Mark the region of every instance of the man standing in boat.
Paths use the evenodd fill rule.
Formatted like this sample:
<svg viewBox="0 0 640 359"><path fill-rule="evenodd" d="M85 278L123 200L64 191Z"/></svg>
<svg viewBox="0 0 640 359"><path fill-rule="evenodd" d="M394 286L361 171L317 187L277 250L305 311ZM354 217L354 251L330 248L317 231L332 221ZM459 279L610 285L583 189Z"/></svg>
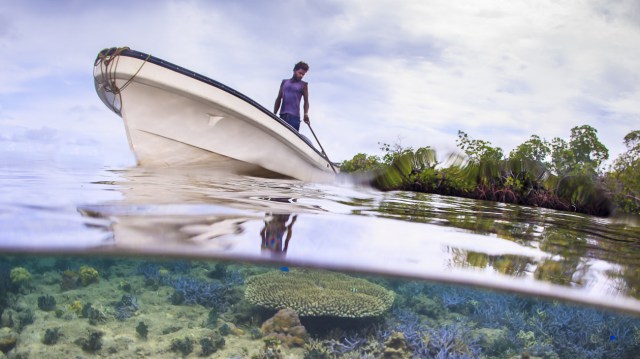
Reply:
<svg viewBox="0 0 640 359"><path fill-rule="evenodd" d="M300 126L301 119L300 112L300 100L304 98L303 107L303 119L308 125L310 122L308 115L309 104L308 99L308 83L302 80L309 69L309 65L301 61L294 66L293 75L290 79L286 79L282 81L275 103L274 109L274 113L278 115L278 108L280 111L280 118L282 119L298 131Z"/></svg>

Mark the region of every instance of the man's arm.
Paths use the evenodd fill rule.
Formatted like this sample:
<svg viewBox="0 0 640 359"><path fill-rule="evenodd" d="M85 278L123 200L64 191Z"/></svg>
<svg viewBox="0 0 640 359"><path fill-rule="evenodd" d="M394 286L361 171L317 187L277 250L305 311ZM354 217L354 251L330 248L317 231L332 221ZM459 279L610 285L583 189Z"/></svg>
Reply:
<svg viewBox="0 0 640 359"><path fill-rule="evenodd" d="M309 107L308 94L308 84L305 84L303 91L303 105L304 113L303 117L304 121L305 122L309 124L310 120L308 114Z"/></svg>
<svg viewBox="0 0 640 359"><path fill-rule="evenodd" d="M282 90L282 86L283 84L281 83L276 100L275 99L274 114L278 115L278 111L281 105L283 95Z"/></svg>

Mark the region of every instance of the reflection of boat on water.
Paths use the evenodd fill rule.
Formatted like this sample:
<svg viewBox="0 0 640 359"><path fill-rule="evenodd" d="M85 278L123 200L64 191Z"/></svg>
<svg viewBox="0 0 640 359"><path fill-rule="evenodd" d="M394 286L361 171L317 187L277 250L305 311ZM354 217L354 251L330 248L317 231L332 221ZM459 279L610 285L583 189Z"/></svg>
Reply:
<svg viewBox="0 0 640 359"><path fill-rule="evenodd" d="M280 175L307 181L327 181L333 178L334 170L324 154L313 147L308 140L275 115L246 96L218 82L152 56L126 48L110 48L100 52L95 62L94 75L96 90L100 98L110 109L123 118L131 147L139 164L147 166L179 166L197 163L218 167L239 168L244 173L266 176Z"/></svg>

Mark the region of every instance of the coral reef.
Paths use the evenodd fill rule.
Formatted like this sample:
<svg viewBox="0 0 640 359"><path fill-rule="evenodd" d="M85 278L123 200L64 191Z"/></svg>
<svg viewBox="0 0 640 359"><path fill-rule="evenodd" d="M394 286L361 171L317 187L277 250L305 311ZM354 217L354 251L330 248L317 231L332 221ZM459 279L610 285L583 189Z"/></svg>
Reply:
<svg viewBox="0 0 640 359"><path fill-rule="evenodd" d="M309 273L297 270L275 272L272 277L261 274L247 281L250 290L255 280L275 283L275 288L261 284L253 288L293 296L316 286L349 302L351 293L370 293L370 286L393 288L396 297L391 308L378 316L358 318L327 316L301 316L292 308L283 308L278 312L236 297L244 290L242 274L265 273L265 268L247 267L237 271L235 266L198 262L189 263L165 261L143 266L140 261L93 261L89 263L100 271L100 282L84 287L76 271L68 271L68 289L60 283L60 274L66 268L79 268L87 259L69 260L57 268L42 258L31 261L7 260L0 262L0 288L7 289L0 293L0 349L10 358L45 357L88 357L93 356L174 358L179 357L346 359L363 358L535 358L635 358L640 349L640 320L633 316L465 287L381 278L375 284L352 277ZM33 275L28 286L18 287L10 280L10 268L22 267ZM185 305L175 306L166 300L178 291ZM384 298L387 294L377 292L371 296ZM316 301L323 301L323 296L312 294ZM342 283L340 290L334 289L334 282ZM155 285L146 287L148 276Z"/></svg>
<svg viewBox="0 0 640 359"><path fill-rule="evenodd" d="M99 331L91 331L87 338L79 338L74 342L81 347L83 351L92 353L98 351L102 348L103 344L102 338L104 335L104 333Z"/></svg>
<svg viewBox="0 0 640 359"><path fill-rule="evenodd" d="M78 285L78 273L74 271L70 270L63 270L60 285L62 291L66 291L69 290L74 289L79 286Z"/></svg>
<svg viewBox="0 0 640 359"><path fill-rule="evenodd" d="M188 305L199 304L206 307L221 307L225 305L225 296L227 289L227 287L219 283L211 282L188 277L181 276L172 281L171 285L176 289L171 297L171 302L175 305L186 304Z"/></svg>
<svg viewBox="0 0 640 359"><path fill-rule="evenodd" d="M412 357L412 353L408 348L404 334L400 332L393 332L385 342L382 357L389 359L408 359Z"/></svg>
<svg viewBox="0 0 640 359"><path fill-rule="evenodd" d="M322 341L310 339L309 343L305 344L304 359L330 359L335 357L328 348L326 348Z"/></svg>
<svg viewBox="0 0 640 359"><path fill-rule="evenodd" d="M299 316L328 316L354 318L379 316L390 308L395 298L395 293L383 287L365 280L338 273L319 271L293 270L288 272L274 271L249 277L246 282L245 298L251 303L272 309L292 308Z"/></svg>
<svg viewBox="0 0 640 359"><path fill-rule="evenodd" d="M199 342L201 347L201 356L208 356L216 352L220 349L224 347L225 343L225 339L218 333L214 333L210 335L202 338L201 338Z"/></svg>
<svg viewBox="0 0 640 359"><path fill-rule="evenodd" d="M257 356L252 356L252 359L285 359L285 358L280 341L276 339L263 338L264 343L264 347Z"/></svg>
<svg viewBox="0 0 640 359"><path fill-rule="evenodd" d="M57 343L59 339L62 334L60 332L60 328L47 328L45 331L42 342L47 345L53 345Z"/></svg>
<svg viewBox="0 0 640 359"><path fill-rule="evenodd" d="M18 333L9 328L5 327L0 329L0 352L6 353L15 347L18 339Z"/></svg>
<svg viewBox="0 0 640 359"><path fill-rule="evenodd" d="M98 309L93 307L91 303L86 303L83 307L81 311L81 316L89 319L89 324L95 325L106 322L107 318L103 312Z"/></svg>
<svg viewBox="0 0 640 359"><path fill-rule="evenodd" d="M87 286L93 283L97 283L99 280L99 275L98 271L94 268L89 266L81 266L79 272L79 280L81 285L83 286Z"/></svg>
<svg viewBox="0 0 640 359"><path fill-rule="evenodd" d="M38 307L40 310L47 311L51 311L56 309L56 301L54 297L49 295L38 296Z"/></svg>
<svg viewBox="0 0 640 359"><path fill-rule="evenodd" d="M279 341L284 347L303 347L308 339L307 331L300 321L297 314L292 309L280 309L274 316L263 323L260 330L264 333L266 339Z"/></svg>
<svg viewBox="0 0 640 359"><path fill-rule="evenodd" d="M76 300L71 303L67 305L67 307L69 311L74 313L79 316L82 314L82 309L83 311L84 306L81 301L77 300Z"/></svg>
<svg viewBox="0 0 640 359"><path fill-rule="evenodd" d="M118 320L122 321L134 315L139 308L138 302L137 298L129 294L124 294L119 302L113 303L116 310L114 317Z"/></svg>
<svg viewBox="0 0 640 359"><path fill-rule="evenodd" d="M189 337L185 337L181 339L178 338L174 339L171 343L170 350L174 352L182 354L184 356L186 356L192 352L193 352L194 346L194 340Z"/></svg>
<svg viewBox="0 0 640 359"><path fill-rule="evenodd" d="M440 357L444 358L455 357L464 357L475 358L479 356L480 348L471 334L471 329L469 325L463 322L452 323L434 327L425 325L418 315L409 310L396 308L393 312L393 319L387 324L395 332L402 333L405 339L407 347L412 351L414 356L423 357Z"/></svg>
<svg viewBox="0 0 640 359"><path fill-rule="evenodd" d="M1 319L1 323L3 327L14 328L16 331L21 332L23 328L35 322L35 316L34 311L28 308L17 307L16 309L8 308L3 311Z"/></svg>
<svg viewBox="0 0 640 359"><path fill-rule="evenodd" d="M140 321L136 327L136 331L138 335L139 336L144 339L147 339L148 335L148 326L142 321Z"/></svg>
<svg viewBox="0 0 640 359"><path fill-rule="evenodd" d="M11 269L10 274L10 279L13 285L20 286L30 282L32 277L31 274L26 268L22 267L15 267Z"/></svg>

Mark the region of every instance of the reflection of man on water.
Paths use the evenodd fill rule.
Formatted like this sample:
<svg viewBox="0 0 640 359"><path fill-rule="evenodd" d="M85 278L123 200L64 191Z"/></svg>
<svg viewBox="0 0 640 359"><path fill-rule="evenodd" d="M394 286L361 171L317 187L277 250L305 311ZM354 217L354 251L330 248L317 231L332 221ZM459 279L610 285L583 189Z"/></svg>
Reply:
<svg viewBox="0 0 640 359"><path fill-rule="evenodd" d="M287 223L292 214L272 214L270 219L265 220L265 226L260 232L262 240L261 249L264 251L269 251L274 255L284 254L287 250L289 241L292 235L292 227L297 218L297 215L293 215L291 221L288 225ZM283 238L286 231L286 238L283 243Z"/></svg>

